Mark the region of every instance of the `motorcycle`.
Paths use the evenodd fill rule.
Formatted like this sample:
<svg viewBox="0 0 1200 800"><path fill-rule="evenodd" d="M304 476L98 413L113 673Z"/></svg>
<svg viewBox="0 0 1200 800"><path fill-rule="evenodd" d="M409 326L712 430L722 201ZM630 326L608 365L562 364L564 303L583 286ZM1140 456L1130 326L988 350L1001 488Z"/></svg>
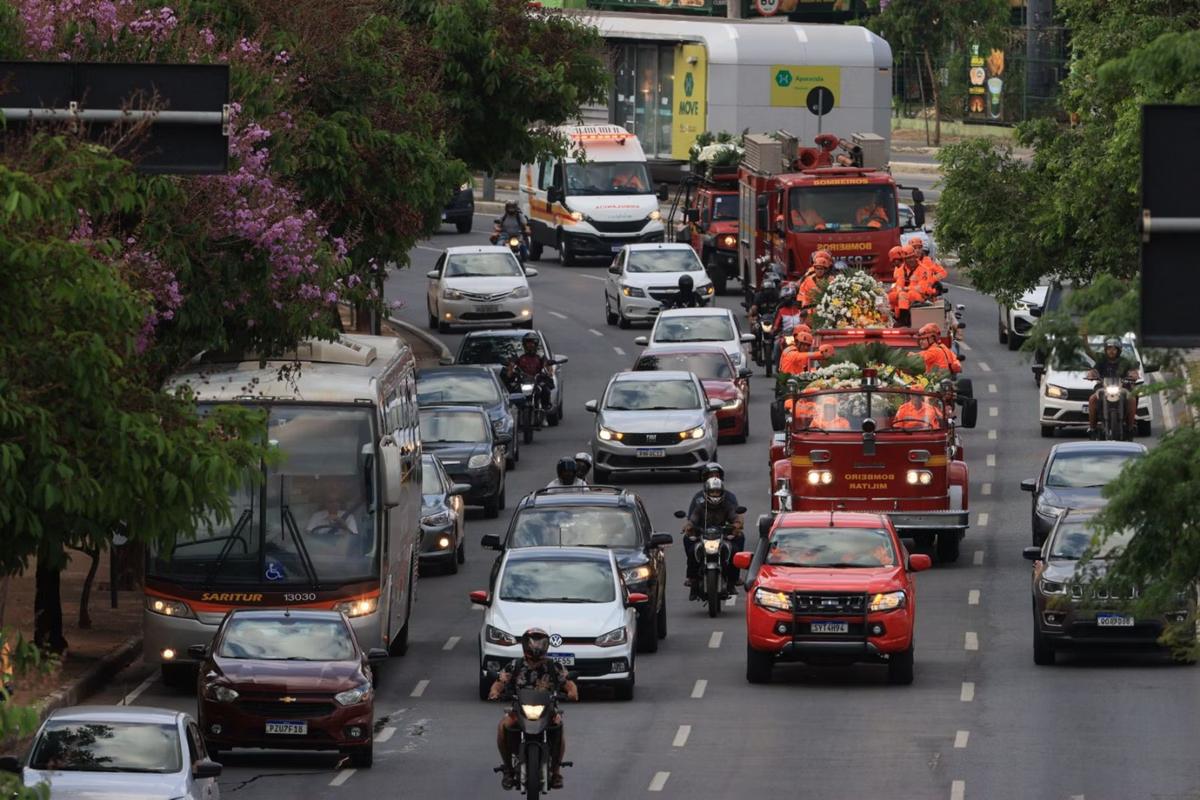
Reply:
<svg viewBox="0 0 1200 800"><path fill-rule="evenodd" d="M535 429L539 430L544 426L548 410L544 398L545 392L539 391L547 378L543 375L531 376L520 372L514 379L514 391L519 390L524 398L518 410L518 426L522 433L523 443L528 444L532 442Z"/></svg>
<svg viewBox="0 0 1200 800"><path fill-rule="evenodd" d="M516 780L514 787L518 792L524 791L527 799L532 800L549 791L550 776L553 769L553 759L557 753L559 729L554 727L552 723L558 712L558 702L564 695L538 689L520 689L516 693L511 711L518 721L518 730L510 733L511 768ZM573 767L572 762L563 760L560 767ZM494 768L494 772L504 772L504 766Z"/></svg>
<svg viewBox="0 0 1200 800"><path fill-rule="evenodd" d="M733 533L733 523L724 523L719 525L707 526L700 532L691 534L691 539L698 540L696 556L700 561L703 584L697 593L697 599L706 604L709 617L714 619L720 612L722 601L727 595L722 591L723 577L732 559L732 548L730 543ZM686 512L680 510L675 512L676 518L687 518ZM737 514L745 514L745 507L737 506Z"/></svg>
<svg viewBox="0 0 1200 800"><path fill-rule="evenodd" d="M527 249L524 235L495 233L490 239L493 245L499 244L503 236L503 244L508 247L513 254L523 266L524 262L525 264Z"/></svg>
<svg viewBox="0 0 1200 800"><path fill-rule="evenodd" d="M1099 394L1099 410L1102 438L1107 441L1125 441L1132 440L1132 432L1126 422L1126 407L1128 395L1134 385L1134 381L1128 378L1106 377L1103 381L1096 384L1096 390Z"/></svg>

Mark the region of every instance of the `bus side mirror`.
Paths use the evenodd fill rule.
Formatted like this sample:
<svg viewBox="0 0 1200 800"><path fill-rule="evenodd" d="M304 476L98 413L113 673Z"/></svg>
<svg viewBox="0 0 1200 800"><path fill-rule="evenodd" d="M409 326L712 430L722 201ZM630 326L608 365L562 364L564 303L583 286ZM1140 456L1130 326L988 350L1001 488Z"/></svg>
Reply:
<svg viewBox="0 0 1200 800"><path fill-rule="evenodd" d="M669 198L668 191L668 187L666 184L662 184L657 188L656 195L657 199L661 202L665 202Z"/></svg>
<svg viewBox="0 0 1200 800"><path fill-rule="evenodd" d="M390 508L399 505L402 499L401 477L403 473L400 448L393 438L389 435L380 440L379 449L383 488L382 495L382 502L385 507Z"/></svg>
<svg viewBox="0 0 1200 800"><path fill-rule="evenodd" d="M563 198L562 190L556 186L550 186L547 191L547 202L552 205L561 202Z"/></svg>

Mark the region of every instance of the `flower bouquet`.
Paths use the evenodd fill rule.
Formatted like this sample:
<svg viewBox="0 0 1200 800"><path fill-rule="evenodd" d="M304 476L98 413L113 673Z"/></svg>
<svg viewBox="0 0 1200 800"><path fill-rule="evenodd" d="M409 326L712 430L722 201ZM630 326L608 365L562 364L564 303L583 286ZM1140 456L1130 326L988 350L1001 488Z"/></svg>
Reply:
<svg viewBox="0 0 1200 800"><path fill-rule="evenodd" d="M855 270L837 274L822 286L818 286L813 302L811 328L816 329L849 328L879 328L888 327L890 323L888 302L885 289L879 281L865 272Z"/></svg>
<svg viewBox="0 0 1200 800"><path fill-rule="evenodd" d="M708 176L715 168L722 167L728 168L735 167L740 163L744 151L739 141L729 132L723 131L717 134L706 132L699 135L689 149L689 155L691 170L694 175Z"/></svg>

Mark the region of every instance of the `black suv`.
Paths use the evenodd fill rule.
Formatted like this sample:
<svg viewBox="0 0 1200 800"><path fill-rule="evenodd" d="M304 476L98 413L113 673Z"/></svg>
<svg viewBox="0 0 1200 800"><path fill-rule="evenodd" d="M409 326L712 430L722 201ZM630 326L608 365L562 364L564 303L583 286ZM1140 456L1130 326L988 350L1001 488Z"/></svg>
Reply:
<svg viewBox="0 0 1200 800"><path fill-rule="evenodd" d="M482 547L498 550L538 546L579 546L604 547L613 550L628 591L647 594L650 601L638 607L638 651L656 652L659 640L667 636L666 591L667 570L664 547L674 542L672 534L654 532L642 501L637 495L617 487L593 486L589 487L558 487L539 490L524 497L518 505L503 540L496 534L483 535ZM497 558L491 573L490 585L494 585L501 559Z"/></svg>

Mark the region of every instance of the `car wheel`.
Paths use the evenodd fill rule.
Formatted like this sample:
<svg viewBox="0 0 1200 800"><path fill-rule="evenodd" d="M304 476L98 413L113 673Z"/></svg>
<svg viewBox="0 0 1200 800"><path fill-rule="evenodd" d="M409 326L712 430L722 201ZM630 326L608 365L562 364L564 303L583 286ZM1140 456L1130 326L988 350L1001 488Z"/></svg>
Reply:
<svg viewBox="0 0 1200 800"><path fill-rule="evenodd" d="M471 233L473 225L473 216L456 222L456 229L459 234L466 234Z"/></svg>
<svg viewBox="0 0 1200 800"><path fill-rule="evenodd" d="M558 237L557 249L558 257L561 266L566 267L574 266L577 262L575 255L570 248L569 239L560 233Z"/></svg>
<svg viewBox="0 0 1200 800"><path fill-rule="evenodd" d="M661 590L662 598L662 603L656 615L657 619L656 629L658 638L661 640L667 638L667 601L665 592Z"/></svg>
<svg viewBox="0 0 1200 800"><path fill-rule="evenodd" d="M1008 340L1008 335L1003 320L1003 307L998 310L998 326L997 330L998 342L1001 344L1006 344Z"/></svg>
<svg viewBox="0 0 1200 800"><path fill-rule="evenodd" d="M1152 430L1152 424L1150 420L1137 420L1137 435L1140 437L1147 437L1151 436Z"/></svg>
<svg viewBox="0 0 1200 800"><path fill-rule="evenodd" d="M349 757L351 765L356 768L370 768L373 763L373 742L349 751Z"/></svg>
<svg viewBox="0 0 1200 800"><path fill-rule="evenodd" d="M723 268L711 266L711 262L707 269L710 279L713 284L715 295L725 295L727 288L727 277L724 272Z"/></svg>
<svg viewBox="0 0 1200 800"><path fill-rule="evenodd" d="M455 561L460 565L465 564L465 537L462 537L456 549Z"/></svg>
<svg viewBox="0 0 1200 800"><path fill-rule="evenodd" d="M1010 332L1007 337L1007 349L1010 351L1015 351L1019 349L1023 343L1024 338L1017 335L1017 334Z"/></svg>
<svg viewBox="0 0 1200 800"><path fill-rule="evenodd" d="M164 685L170 688L185 691L190 690L195 691L198 673L198 667L193 664L174 664L161 664L161 675Z"/></svg>
<svg viewBox="0 0 1200 800"><path fill-rule="evenodd" d="M429 330L438 330L438 320L436 316L431 309L430 310L427 304L428 326Z"/></svg>
<svg viewBox="0 0 1200 800"><path fill-rule="evenodd" d="M772 402L769 407L771 424L773 431L778 432L783 430L784 426L784 416L785 412L780 402Z"/></svg>
<svg viewBox="0 0 1200 800"><path fill-rule="evenodd" d="M449 323L438 319L437 328L438 332L443 333L447 333L451 330Z"/></svg>
<svg viewBox="0 0 1200 800"><path fill-rule="evenodd" d="M914 679L914 649L911 642L909 648L899 653L892 654L888 663L888 682L894 685L911 685Z"/></svg>
<svg viewBox="0 0 1200 800"><path fill-rule="evenodd" d="M617 303L617 308L616 310L618 327L622 329L629 329L633 323L625 316L621 310L619 297Z"/></svg>
<svg viewBox="0 0 1200 800"><path fill-rule="evenodd" d="M544 251L544 245L531 237L528 250L528 260L533 261L540 261Z"/></svg>
<svg viewBox="0 0 1200 800"><path fill-rule="evenodd" d="M491 687L494 683L481 668L479 678L478 694L481 701L488 701Z"/></svg>
<svg viewBox="0 0 1200 800"><path fill-rule="evenodd" d="M748 644L747 648L746 677L747 681L754 684L765 684L771 682L774 663L774 658L773 654L756 650Z"/></svg>
<svg viewBox="0 0 1200 800"><path fill-rule="evenodd" d="M518 437L515 434L515 420L514 422L514 434L511 446L511 455L506 457L506 469L515 469L520 459L520 453Z"/></svg>
<svg viewBox="0 0 1200 800"><path fill-rule="evenodd" d="M609 301L608 296L606 291L605 296L605 312L606 324L610 326L614 326L618 324L619 320L619 315L612 311Z"/></svg>
<svg viewBox="0 0 1200 800"><path fill-rule="evenodd" d="M638 615L636 636L637 640L637 647L639 652L653 653L657 652L659 639L657 628L658 614L645 613Z"/></svg>
<svg viewBox="0 0 1200 800"><path fill-rule="evenodd" d="M628 679L615 684L615 698L619 701L629 701L633 700L635 691L635 676L631 668L631 674Z"/></svg>
<svg viewBox="0 0 1200 800"><path fill-rule="evenodd" d="M1055 427L1053 426L1041 425L1040 428L1041 438L1053 438L1055 434Z"/></svg>
<svg viewBox="0 0 1200 800"><path fill-rule="evenodd" d="M459 562L457 558L457 552L452 557L446 560L446 573L451 575L459 573Z"/></svg>
<svg viewBox="0 0 1200 800"><path fill-rule="evenodd" d="M1050 666L1055 664L1056 660L1055 651L1044 634L1040 630L1035 610L1035 615L1033 623L1033 659L1035 664L1039 666Z"/></svg>
<svg viewBox="0 0 1200 800"><path fill-rule="evenodd" d="M952 563L957 561L960 554L961 536L956 532L949 532L945 533L938 533L936 541L936 556L939 563Z"/></svg>

